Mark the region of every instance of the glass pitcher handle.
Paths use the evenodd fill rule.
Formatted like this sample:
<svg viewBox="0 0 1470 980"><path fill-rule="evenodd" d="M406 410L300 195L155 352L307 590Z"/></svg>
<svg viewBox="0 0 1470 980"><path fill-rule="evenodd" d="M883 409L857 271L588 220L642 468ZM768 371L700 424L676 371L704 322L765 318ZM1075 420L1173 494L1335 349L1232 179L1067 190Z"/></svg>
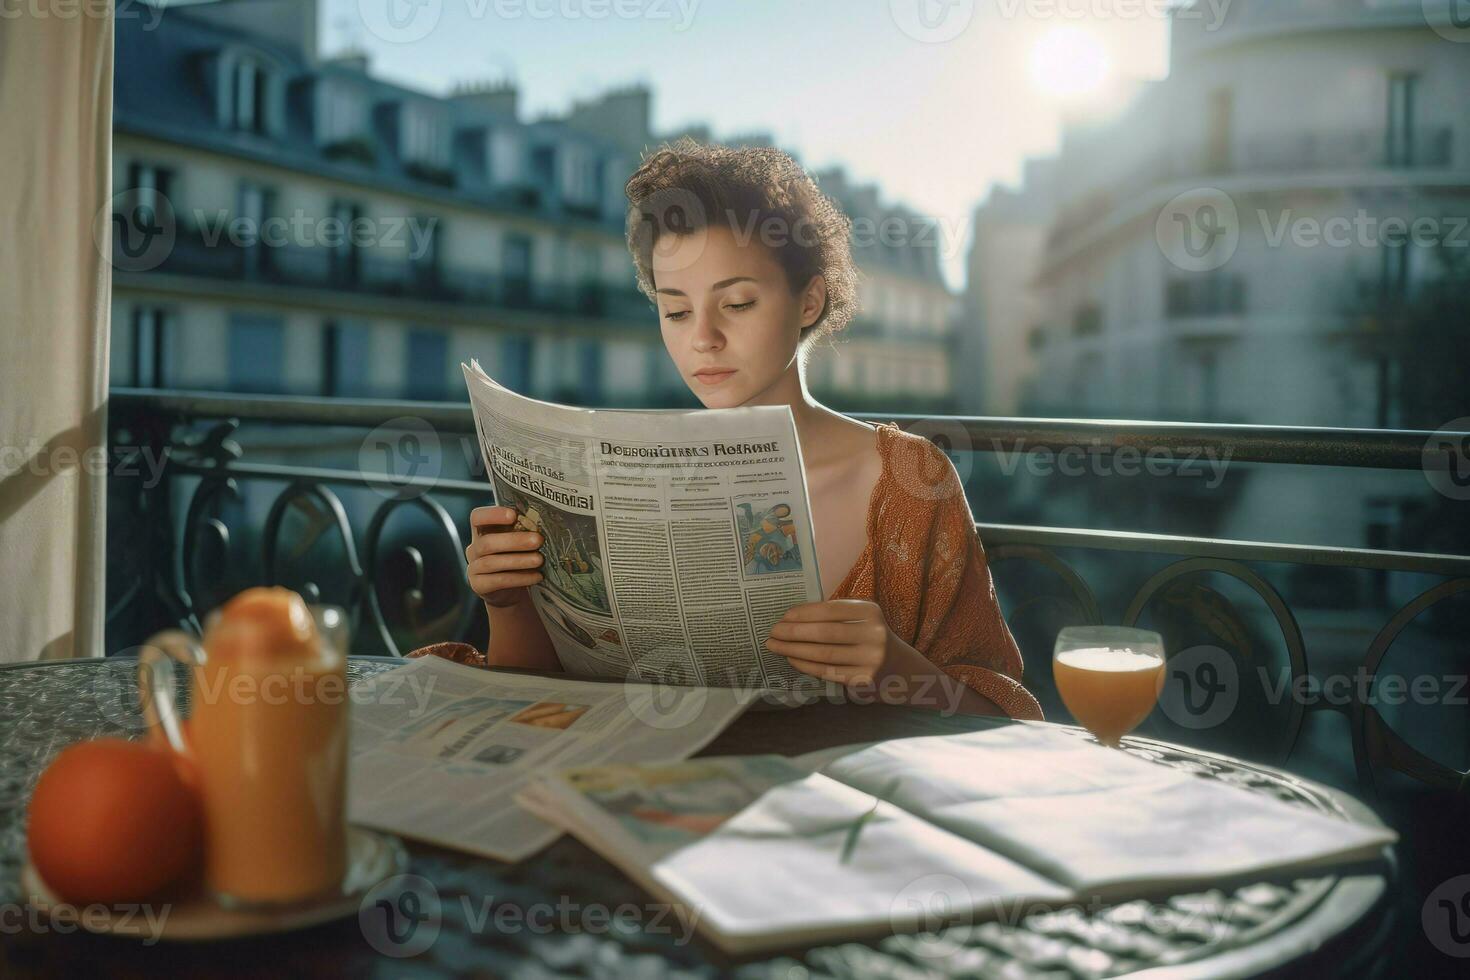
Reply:
<svg viewBox="0 0 1470 980"><path fill-rule="evenodd" d="M204 662L204 652L194 638L179 630L167 630L155 634L147 640L140 650L138 668L138 682L142 712L150 731L162 731L170 747L179 754L188 756L192 753L182 733L181 722L176 705L179 666L187 668L183 676L188 677Z"/></svg>

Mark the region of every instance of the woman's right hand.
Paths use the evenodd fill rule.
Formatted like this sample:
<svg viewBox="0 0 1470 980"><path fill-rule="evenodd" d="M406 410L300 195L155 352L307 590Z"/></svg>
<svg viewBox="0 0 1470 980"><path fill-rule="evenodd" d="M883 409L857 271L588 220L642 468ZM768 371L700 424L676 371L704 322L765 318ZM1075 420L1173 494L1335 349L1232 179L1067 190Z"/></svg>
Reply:
<svg viewBox="0 0 1470 980"><path fill-rule="evenodd" d="M472 540L466 549L467 577L472 590L490 606L501 608L515 605L527 599L526 587L542 581L541 567L545 559L538 551L544 541L539 533L515 529L517 514L514 508L503 506L476 507L471 513Z"/></svg>

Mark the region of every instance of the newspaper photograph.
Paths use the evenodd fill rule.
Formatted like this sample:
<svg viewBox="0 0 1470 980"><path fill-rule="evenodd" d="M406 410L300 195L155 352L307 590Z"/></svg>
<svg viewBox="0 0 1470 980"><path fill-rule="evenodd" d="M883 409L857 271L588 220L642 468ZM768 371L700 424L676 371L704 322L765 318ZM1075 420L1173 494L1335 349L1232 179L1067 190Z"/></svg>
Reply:
<svg viewBox="0 0 1470 980"><path fill-rule="evenodd" d="M430 656L407 661L404 666L368 677L353 685L349 818L354 822L508 862L533 854L559 837L562 829L522 809L512 797L534 779L562 767L681 760L700 750L748 706L734 690L684 691L634 683L597 683L483 670Z"/></svg>
<svg viewBox="0 0 1470 980"><path fill-rule="evenodd" d="M823 687L763 646L771 628L792 606L822 599L806 484L794 419L788 406L682 411L589 410L528 399L500 386L473 361L464 370L481 449L497 503L516 509L517 527L543 536L543 578L529 593L565 670L584 676L786 693Z"/></svg>

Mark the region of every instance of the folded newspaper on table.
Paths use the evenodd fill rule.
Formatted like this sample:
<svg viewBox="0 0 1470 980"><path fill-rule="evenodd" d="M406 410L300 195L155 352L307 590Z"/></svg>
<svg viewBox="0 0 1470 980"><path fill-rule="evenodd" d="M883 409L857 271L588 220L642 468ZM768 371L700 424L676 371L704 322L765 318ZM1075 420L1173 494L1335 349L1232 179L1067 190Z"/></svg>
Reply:
<svg viewBox="0 0 1470 980"><path fill-rule="evenodd" d="M687 906L699 929L728 952L751 952L848 938L859 934L934 928L947 923L1019 918L1027 908L1157 897L1294 872L1375 859L1397 836L1392 830L1342 819L1096 745L1050 725L1020 724L960 735L903 739L789 758L773 756L703 758L665 765L580 767L542 777L520 794L522 804L565 827L660 898Z"/></svg>
<svg viewBox="0 0 1470 980"><path fill-rule="evenodd" d="M785 692L823 687L763 646L771 627L794 605L822 599L803 464L792 415L788 406L686 411L593 411L527 399L497 384L473 361L464 370L479 440L498 503L516 508L519 526L543 535L543 580L529 592L565 670L580 675Z"/></svg>
<svg viewBox="0 0 1470 980"><path fill-rule="evenodd" d="M431 656L407 661L405 666L366 677L353 685L348 817L355 822L460 850L509 861L525 858L558 838L563 830L519 808L512 795L534 776L572 765L669 761L687 758L720 733L746 707L734 689L684 689L633 682L605 683L516 674L469 667Z"/></svg>

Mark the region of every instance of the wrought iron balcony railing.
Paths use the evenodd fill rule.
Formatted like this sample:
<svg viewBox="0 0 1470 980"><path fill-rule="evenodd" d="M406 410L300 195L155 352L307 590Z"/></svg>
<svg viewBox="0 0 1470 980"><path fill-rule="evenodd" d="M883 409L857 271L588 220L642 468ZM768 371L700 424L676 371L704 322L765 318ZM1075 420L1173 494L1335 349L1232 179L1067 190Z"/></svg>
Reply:
<svg viewBox="0 0 1470 980"><path fill-rule="evenodd" d="M462 571L468 509L491 498L466 405L114 390L109 411L113 461L109 508L108 652L127 649L166 624L198 629L204 614L238 588L258 583L282 583L349 610L358 652L397 653L428 642L458 637L483 646L487 623ZM1061 625L1108 621L1152 626L1165 633L1177 699L1150 718L1149 734L1282 762L1298 748L1309 721L1324 711L1346 717L1352 743L1330 750L1369 792L1389 769L1408 774L1423 790L1465 797L1470 778L1399 732L1406 715L1376 694L1394 644L1421 615L1410 654L1416 676L1453 662L1462 681L1466 662L1462 628L1446 618L1470 593L1470 556L1075 528L979 523L1006 615L1026 658L1026 683L1053 716L1061 711L1050 676L1050 642ZM1023 452L1220 458L1261 467L1324 467L1349 475L1367 470L1470 470L1425 432L1207 424L904 416L894 420L950 450L990 455ZM1413 595L1337 609L1292 597L1281 570L1314 570L1329 574L1391 575ZM1355 677L1343 698L1303 697L1327 676ZM381 470L395 455L417 461L418 470L392 477ZM1470 457L1470 432L1453 437ZM1441 690L1440 704L1470 691ZM253 459L239 444L250 434ZM1214 699L1231 702L1222 715Z"/></svg>

